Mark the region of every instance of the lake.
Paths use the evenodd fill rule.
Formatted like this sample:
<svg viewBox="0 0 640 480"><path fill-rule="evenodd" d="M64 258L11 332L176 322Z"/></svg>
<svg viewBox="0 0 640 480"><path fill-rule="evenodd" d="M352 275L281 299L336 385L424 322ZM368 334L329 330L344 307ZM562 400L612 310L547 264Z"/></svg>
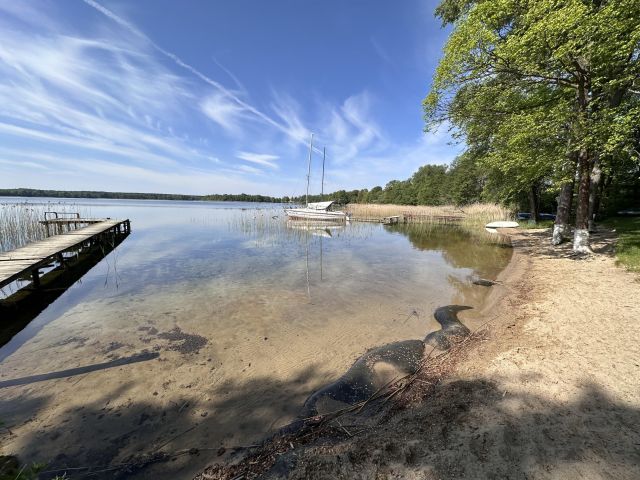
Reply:
<svg viewBox="0 0 640 480"><path fill-rule="evenodd" d="M439 327L431 315L435 308L452 303L480 307L490 289L470 282L473 276L494 279L507 264L512 251L457 228L353 223L342 227L308 229L286 223L282 206L270 204L76 199L63 201L94 217L130 218L133 233L51 304L0 350L0 453L19 455L23 461L51 463L46 469L91 466L103 471L90 478L114 477L109 465L127 463L168 451L177 458L126 474L132 478L188 478L216 459L218 450L251 444L271 430L294 419L307 395L341 375L368 348L399 340L419 339ZM473 328L475 310L468 310L460 317ZM0 198L0 204L26 200ZM38 204L48 200L31 198L26 201ZM81 469L75 479L89 473Z"/></svg>

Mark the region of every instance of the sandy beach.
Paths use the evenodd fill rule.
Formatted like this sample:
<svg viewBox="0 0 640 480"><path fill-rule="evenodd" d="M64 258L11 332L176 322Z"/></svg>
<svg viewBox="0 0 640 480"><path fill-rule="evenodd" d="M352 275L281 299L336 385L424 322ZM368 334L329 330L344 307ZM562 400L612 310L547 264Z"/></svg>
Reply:
<svg viewBox="0 0 640 480"><path fill-rule="evenodd" d="M513 235L514 254L511 262L500 276L481 312L467 311L460 313L461 320L478 324L479 316L486 325L445 377L433 388L425 389L416 381L398 404L358 422L362 429L343 423L344 435L337 434L335 428L315 439L272 450L270 463L259 453L240 458L234 467L209 467L198 479L227 478L380 478L437 479L462 478L565 479L633 479L640 477L640 338L640 278L614 264L615 238L611 232L602 231L593 237L595 255L584 257L573 256L569 244L551 248L546 231L530 230ZM260 468L254 466L258 459L265 462Z"/></svg>

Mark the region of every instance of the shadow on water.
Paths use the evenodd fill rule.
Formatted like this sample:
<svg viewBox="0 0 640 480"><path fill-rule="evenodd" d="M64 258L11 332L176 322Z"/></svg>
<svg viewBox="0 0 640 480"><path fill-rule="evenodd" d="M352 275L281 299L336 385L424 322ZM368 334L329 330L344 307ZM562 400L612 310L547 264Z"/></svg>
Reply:
<svg viewBox="0 0 640 480"><path fill-rule="evenodd" d="M4 381L0 381L0 389L14 386L30 384L47 380L69 377L120 366L128 365L134 363L151 360L159 357L159 353L155 352L145 352L139 354L120 358L106 362L100 363L58 371L18 378Z"/></svg>
<svg viewBox="0 0 640 480"><path fill-rule="evenodd" d="M81 249L75 256L65 257L64 264L57 264L53 269L41 276L41 287L36 289L29 285L0 300L0 316L3 320L0 324L0 347L9 342L13 336L22 330L44 310L124 241L130 233L122 233L111 237L110 242L105 242Z"/></svg>

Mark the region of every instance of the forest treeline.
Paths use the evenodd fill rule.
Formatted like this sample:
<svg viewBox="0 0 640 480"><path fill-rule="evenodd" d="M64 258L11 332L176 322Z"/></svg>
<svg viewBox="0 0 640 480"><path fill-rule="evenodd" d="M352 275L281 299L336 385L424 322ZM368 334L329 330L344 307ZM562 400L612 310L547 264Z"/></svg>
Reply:
<svg viewBox="0 0 640 480"><path fill-rule="evenodd" d="M462 157L458 157L451 166L443 165L425 165L419 168L410 178L403 180L392 180L383 187L378 185L370 189L340 190L323 195L309 195L309 201L317 201L331 199L340 204L357 203L365 203L411 205L438 205L453 204L460 205L483 201L494 201L485 189L486 178L473 163L468 162ZM304 202L305 196L292 199L297 202Z"/></svg>
<svg viewBox="0 0 640 480"><path fill-rule="evenodd" d="M193 195L153 193L117 192L91 191L74 191L50 190L23 188L18 188L14 189L0 189L0 196L35 197L70 198L93 198L116 199L166 200L209 201L231 201L254 202L273 202L278 203L283 200L279 197L274 197L261 195L243 194L227 194Z"/></svg>

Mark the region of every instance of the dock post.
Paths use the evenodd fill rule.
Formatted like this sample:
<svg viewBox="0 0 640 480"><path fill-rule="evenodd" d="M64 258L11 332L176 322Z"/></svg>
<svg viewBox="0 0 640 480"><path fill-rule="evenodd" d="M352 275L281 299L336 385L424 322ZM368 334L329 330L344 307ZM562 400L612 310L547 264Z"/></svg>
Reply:
<svg viewBox="0 0 640 480"><path fill-rule="evenodd" d="M39 270L38 268L31 270L32 280L34 288L39 289L41 285L40 283Z"/></svg>

